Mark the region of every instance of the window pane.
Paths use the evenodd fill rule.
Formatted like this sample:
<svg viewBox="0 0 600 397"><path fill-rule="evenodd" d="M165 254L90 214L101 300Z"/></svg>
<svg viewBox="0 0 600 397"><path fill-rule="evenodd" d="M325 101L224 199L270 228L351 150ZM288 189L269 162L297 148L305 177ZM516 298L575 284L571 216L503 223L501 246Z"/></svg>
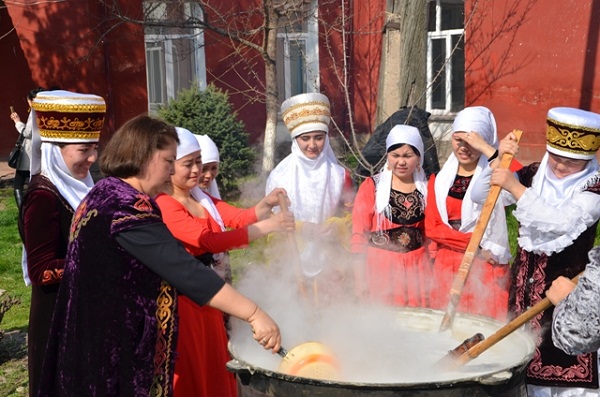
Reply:
<svg viewBox="0 0 600 397"><path fill-rule="evenodd" d="M462 29L464 26L464 2L461 0L443 0L442 3L441 30Z"/></svg>
<svg viewBox="0 0 600 397"><path fill-rule="evenodd" d="M306 49L304 40L295 40L290 42L290 66L291 96L307 92L306 79Z"/></svg>
<svg viewBox="0 0 600 397"><path fill-rule="evenodd" d="M465 72L464 67L464 36L460 35L454 35L452 38L452 47L454 51L451 62L452 62L452 97L451 112L457 112L464 108L465 90L465 85L464 76Z"/></svg>
<svg viewBox="0 0 600 397"><path fill-rule="evenodd" d="M147 69L148 91L149 102L152 104L162 104L166 102L166 91L164 71L164 51L160 43L147 43L146 56Z"/></svg>
<svg viewBox="0 0 600 397"><path fill-rule="evenodd" d="M175 98L181 89L188 89L191 87L195 73L194 41L188 38L173 39L173 60L174 82Z"/></svg>
<svg viewBox="0 0 600 397"><path fill-rule="evenodd" d="M428 3L428 32L432 32L436 31L436 1L434 0L430 0Z"/></svg>
<svg viewBox="0 0 600 397"><path fill-rule="evenodd" d="M446 84L445 71L445 62L446 56L445 43L445 39L433 39L431 42L432 65L431 66L433 80L431 103L432 109L446 109L446 95L445 88Z"/></svg>

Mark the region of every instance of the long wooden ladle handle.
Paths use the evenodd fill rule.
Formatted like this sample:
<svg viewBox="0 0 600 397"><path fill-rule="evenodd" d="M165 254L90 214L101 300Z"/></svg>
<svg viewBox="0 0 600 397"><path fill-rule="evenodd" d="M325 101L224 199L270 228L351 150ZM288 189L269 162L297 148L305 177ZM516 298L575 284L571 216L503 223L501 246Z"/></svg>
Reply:
<svg viewBox="0 0 600 397"><path fill-rule="evenodd" d="M484 204L479 218L476 224L459 268L451 286L449 302L440 327L440 333L450 328L453 322L458 304L472 263L479 248L480 243L482 239L502 188L497 185L491 185L487 198ZM514 156L508 153L504 153L498 168L508 169ZM518 143L522 135L522 130L513 130L512 132L516 137Z"/></svg>
<svg viewBox="0 0 600 397"><path fill-rule="evenodd" d="M461 355L455 359L456 366L463 365L476 358L482 353L498 342L506 337L546 309L552 306L552 302L546 297L517 317L490 336L482 341L474 345ZM582 272L570 280L577 285L579 278L583 273Z"/></svg>
<svg viewBox="0 0 600 397"><path fill-rule="evenodd" d="M293 266L295 270L299 290L302 296L306 299L306 292L303 279L302 272L299 249L296 240L295 233L291 231L286 232L286 233L290 254L290 258L293 263ZM280 192L278 195L279 206L280 206L282 212L289 212L286 196Z"/></svg>

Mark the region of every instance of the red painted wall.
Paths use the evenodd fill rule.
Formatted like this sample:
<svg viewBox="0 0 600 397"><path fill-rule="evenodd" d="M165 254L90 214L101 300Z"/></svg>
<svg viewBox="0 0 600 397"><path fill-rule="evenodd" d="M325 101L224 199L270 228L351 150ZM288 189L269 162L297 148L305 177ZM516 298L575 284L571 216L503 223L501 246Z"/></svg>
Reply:
<svg viewBox="0 0 600 397"><path fill-rule="evenodd" d="M109 31L109 26L100 24L104 17L104 9L94 1L32 2L6 3L9 18L2 18L2 31L15 27L7 39L0 40L4 54L11 54L0 66L0 76L10 76L9 90L0 99L0 108L7 109L10 102L24 119L27 108L22 99L31 88L38 86L47 87L56 86L62 89L100 95L106 99L108 112L101 142L105 142L114 130L129 118L147 111L147 102L143 29L132 25L121 25L102 39L101 32ZM14 143L15 134L11 134L8 146L3 133L1 143L2 153L5 157ZM6 117L0 118L0 125L3 130L15 128L6 111ZM123 6L132 7L127 1L123 0Z"/></svg>
<svg viewBox="0 0 600 397"><path fill-rule="evenodd" d="M351 51L352 61L350 65L352 86L353 109L356 132L370 134L376 129L375 120L377 108L378 90L382 52L382 36L385 19L386 0L353 1L352 17L353 21L352 47Z"/></svg>
<svg viewBox="0 0 600 397"><path fill-rule="evenodd" d="M500 137L513 129L523 129L522 146L518 157L528 162L541 159L545 150L545 118L549 108L559 106L575 107L600 113L600 0L569 0L550 3L532 0L466 0L465 20L469 22L470 12L476 4L471 22L466 27L466 105L485 105L492 110L496 117Z"/></svg>
<svg viewBox="0 0 600 397"><path fill-rule="evenodd" d="M221 35L205 30L204 34L207 83L211 83L227 92L234 109L242 120L253 141L257 141L264 133L266 114L264 102L264 80L265 72L264 63L260 57L258 52L247 48L236 50L240 46ZM226 29L229 24L242 26L250 24L255 27L262 23L259 12L261 8L255 0L214 1L215 7L221 15L238 15L239 17L228 20L226 24L218 26ZM262 35L256 35L252 37L245 37L257 45L261 45ZM245 14L244 10L256 10Z"/></svg>

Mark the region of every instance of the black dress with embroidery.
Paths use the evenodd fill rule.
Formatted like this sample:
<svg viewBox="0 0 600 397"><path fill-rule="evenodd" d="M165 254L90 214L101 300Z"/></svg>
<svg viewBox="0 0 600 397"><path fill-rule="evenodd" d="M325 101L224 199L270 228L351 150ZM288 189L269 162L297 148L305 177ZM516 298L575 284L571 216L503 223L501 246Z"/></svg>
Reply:
<svg viewBox="0 0 600 397"><path fill-rule="evenodd" d="M569 246L560 252L551 255L530 253L519 246L515 260L511 268L513 285L509 299L509 311L515 316L520 314L543 299L553 280L560 276L571 278L583 271L588 261L588 252L593 247L598 221L585 231ZM568 355L553 345L551 334L552 318L554 307L550 307L530 321L529 326L536 332L540 333L534 356L527 369L527 382L536 385L571 387L598 388L598 363L597 352L572 356ZM539 163L534 163L518 171L520 181L525 187L530 187L534 176L539 167ZM600 194L600 181L587 187L586 191Z"/></svg>

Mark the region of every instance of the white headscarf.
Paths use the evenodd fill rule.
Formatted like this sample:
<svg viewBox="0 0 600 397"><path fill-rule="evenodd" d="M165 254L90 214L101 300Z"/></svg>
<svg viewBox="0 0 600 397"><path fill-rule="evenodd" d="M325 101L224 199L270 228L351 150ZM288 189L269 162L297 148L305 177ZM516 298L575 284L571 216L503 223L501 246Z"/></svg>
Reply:
<svg viewBox="0 0 600 397"><path fill-rule="evenodd" d="M452 127L452 133L459 132L469 132L474 131L480 134L485 141L497 150L498 142L495 118L489 109L481 106L467 107L458 113ZM511 258L504 206L500 198L494 209L482 240L481 247L489 251L499 263L507 263ZM452 152L436 177L434 186L437 207L443 222L449 226L446 202L449 190L453 183L458 171L459 161ZM472 232L480 215L482 207L471 200L470 193L474 183L484 169L489 166L486 156L480 156L473 176L462 201L461 212L461 226L458 231L465 232Z"/></svg>
<svg viewBox="0 0 600 397"><path fill-rule="evenodd" d="M177 151L176 161L192 153L201 151L200 145L195 135L190 131L184 128L176 127L179 140ZM202 206L220 226L224 232L225 228L224 223L212 199L197 186L190 191L191 196L202 205Z"/></svg>
<svg viewBox="0 0 600 397"><path fill-rule="evenodd" d="M280 187L285 188L291 203L290 208L297 220L321 223L334 215L341 199L345 176L345 169L339 165L331 147L328 135L326 135L324 149L316 159L310 159L303 154L295 138L292 139L292 145L291 154L281 161L268 177L266 185L266 194L270 193L274 188Z"/></svg>
<svg viewBox="0 0 600 397"><path fill-rule="evenodd" d="M73 177L68 169L63 157L59 146L55 144L47 142L42 142L41 147L41 174L45 176L50 180L73 209L75 210L83 199L91 189L94 184L93 180L89 171L84 179L80 180Z"/></svg>
<svg viewBox="0 0 600 397"><path fill-rule="evenodd" d="M216 145L212 139L207 135L195 135L196 139L197 139L201 149L202 159L203 164L215 163L220 163L220 158L219 151ZM216 198L221 199L220 193L217 185L216 178L213 178L208 188L208 193L212 196Z"/></svg>
<svg viewBox="0 0 600 397"><path fill-rule="evenodd" d="M427 196L427 180L423 169L424 153L424 145L419 131L417 128L407 125L396 125L390 131L386 139L386 150L395 145L402 144L408 144L417 149L419 153L419 165L413 173L413 177L416 188L423 194L425 201ZM389 168L389 164L387 160L379 175L376 187L376 212L380 213L389 208L389 202L392 183L392 172Z"/></svg>

